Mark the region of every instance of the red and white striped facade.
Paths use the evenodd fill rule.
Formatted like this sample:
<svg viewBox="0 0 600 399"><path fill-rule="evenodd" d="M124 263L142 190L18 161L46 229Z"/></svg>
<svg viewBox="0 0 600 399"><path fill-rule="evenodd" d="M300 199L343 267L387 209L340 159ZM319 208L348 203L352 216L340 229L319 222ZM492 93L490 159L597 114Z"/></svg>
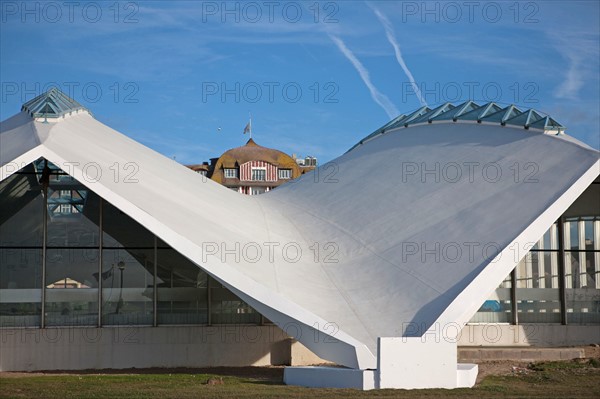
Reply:
<svg viewBox="0 0 600 399"><path fill-rule="evenodd" d="M239 177L240 181L252 181L252 169L265 169L266 182L274 182L278 180L278 168L275 166L267 162L259 160L253 160L240 165L239 170Z"/></svg>

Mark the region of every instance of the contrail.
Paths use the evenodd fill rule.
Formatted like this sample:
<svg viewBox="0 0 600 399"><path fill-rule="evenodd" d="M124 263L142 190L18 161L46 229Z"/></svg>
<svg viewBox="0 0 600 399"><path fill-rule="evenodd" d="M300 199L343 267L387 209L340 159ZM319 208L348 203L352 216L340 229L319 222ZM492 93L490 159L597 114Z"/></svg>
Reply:
<svg viewBox="0 0 600 399"><path fill-rule="evenodd" d="M393 46L397 60L407 76L414 91L421 104L422 105L426 106L427 104L420 91L418 87L412 74L404 61L401 53L400 48L395 37L392 25L387 17L380 12L374 5L368 4L373 11L384 27L388 41Z"/></svg>
<svg viewBox="0 0 600 399"><path fill-rule="evenodd" d="M369 73L359 60L355 56L346 46L344 42L339 38L329 33L329 36L339 49L352 64L358 72L361 78L369 90L373 100L383 108L387 114L389 118L393 118L399 115L399 112L391 101L375 87L371 81Z"/></svg>

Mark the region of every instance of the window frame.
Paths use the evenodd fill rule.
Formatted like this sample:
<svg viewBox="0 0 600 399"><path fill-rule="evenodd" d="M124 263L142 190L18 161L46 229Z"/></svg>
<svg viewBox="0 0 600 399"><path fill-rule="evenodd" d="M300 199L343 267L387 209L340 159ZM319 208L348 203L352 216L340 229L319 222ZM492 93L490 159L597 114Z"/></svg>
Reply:
<svg viewBox="0 0 600 399"><path fill-rule="evenodd" d="M292 170L290 169L278 169L278 178L281 180L291 180L292 178ZM282 172L285 172L285 176L282 176Z"/></svg>
<svg viewBox="0 0 600 399"><path fill-rule="evenodd" d="M251 181L267 182L267 176L266 171L267 173L266 167L252 167L251 170ZM255 172L260 172L258 171L262 172L263 179L259 179L255 178Z"/></svg>
<svg viewBox="0 0 600 399"><path fill-rule="evenodd" d="M238 172L237 168L224 168L224 172L223 170L224 176L226 178L238 178Z"/></svg>

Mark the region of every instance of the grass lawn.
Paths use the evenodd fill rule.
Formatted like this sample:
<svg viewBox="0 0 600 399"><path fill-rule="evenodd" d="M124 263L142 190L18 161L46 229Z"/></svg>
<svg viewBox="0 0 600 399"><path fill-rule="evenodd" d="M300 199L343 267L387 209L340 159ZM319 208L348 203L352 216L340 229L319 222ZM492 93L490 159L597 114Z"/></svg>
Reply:
<svg viewBox="0 0 600 399"><path fill-rule="evenodd" d="M438 397L543 397L568 398L579 397L600 398L600 362L596 359L584 362L573 361L536 363L513 371L509 364L497 371L498 375L488 375L472 389L439 390L378 390L365 392L343 389L316 389L287 386L282 384L283 368L223 368L203 370L163 370L113 371L103 374L84 373L80 374L0 373L0 398L207 398L278 398L282 397L307 398L327 397L332 398L389 398ZM207 380L218 376L223 379L223 385L206 385Z"/></svg>

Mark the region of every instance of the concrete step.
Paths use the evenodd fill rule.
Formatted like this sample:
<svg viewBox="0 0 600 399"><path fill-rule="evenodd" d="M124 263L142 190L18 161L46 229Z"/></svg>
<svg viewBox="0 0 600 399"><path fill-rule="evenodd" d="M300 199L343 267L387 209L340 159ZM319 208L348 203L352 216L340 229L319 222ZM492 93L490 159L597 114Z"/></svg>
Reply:
<svg viewBox="0 0 600 399"><path fill-rule="evenodd" d="M527 362L532 361L553 361L568 360L585 357L585 350L582 348L533 348L511 347L479 347L475 348L463 347L458 347L458 362L476 362L502 360L507 360Z"/></svg>

